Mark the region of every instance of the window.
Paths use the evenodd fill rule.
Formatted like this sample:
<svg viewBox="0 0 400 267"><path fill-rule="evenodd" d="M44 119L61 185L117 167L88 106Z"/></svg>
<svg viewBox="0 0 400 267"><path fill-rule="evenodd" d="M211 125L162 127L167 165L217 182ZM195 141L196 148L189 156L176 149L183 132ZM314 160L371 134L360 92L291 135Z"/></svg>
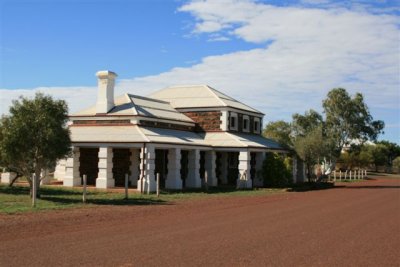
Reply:
<svg viewBox="0 0 400 267"><path fill-rule="evenodd" d="M249 116L245 115L243 115L243 132L249 132L250 128L249 125L250 127L250 120Z"/></svg>
<svg viewBox="0 0 400 267"><path fill-rule="evenodd" d="M231 112L230 115L230 130L236 130L237 132L238 128L238 114L233 112Z"/></svg>
<svg viewBox="0 0 400 267"><path fill-rule="evenodd" d="M254 133L260 133L261 123L261 122L260 118L254 118L254 125L253 130L254 128Z"/></svg>

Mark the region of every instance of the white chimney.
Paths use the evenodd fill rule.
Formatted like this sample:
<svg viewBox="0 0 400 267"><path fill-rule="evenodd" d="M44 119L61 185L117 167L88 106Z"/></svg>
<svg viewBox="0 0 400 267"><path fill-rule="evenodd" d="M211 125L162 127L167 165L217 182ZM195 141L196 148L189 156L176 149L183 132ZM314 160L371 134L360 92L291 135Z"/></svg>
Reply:
<svg viewBox="0 0 400 267"><path fill-rule="evenodd" d="M98 78L98 96L96 106L96 113L99 114L104 114L111 110L114 106L114 91L115 77L117 77L117 74L111 71L99 71L95 74Z"/></svg>

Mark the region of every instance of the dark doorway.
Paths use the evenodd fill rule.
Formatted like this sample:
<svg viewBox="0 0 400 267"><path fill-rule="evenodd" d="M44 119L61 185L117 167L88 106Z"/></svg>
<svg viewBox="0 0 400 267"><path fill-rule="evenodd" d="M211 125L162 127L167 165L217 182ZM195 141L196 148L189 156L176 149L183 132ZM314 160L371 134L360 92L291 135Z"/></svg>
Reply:
<svg viewBox="0 0 400 267"><path fill-rule="evenodd" d="M185 188L186 186L186 182L188 175L188 157L189 151L185 150L181 150L181 168L180 172L182 181L182 187Z"/></svg>
<svg viewBox="0 0 400 267"><path fill-rule="evenodd" d="M218 182L218 185L222 184L222 179L221 175L222 173L221 169L222 165L222 153L220 152L216 152L216 167L215 171Z"/></svg>
<svg viewBox="0 0 400 267"><path fill-rule="evenodd" d="M256 153L252 152L250 154L251 159L250 160L250 176L253 181L256 177Z"/></svg>
<svg viewBox="0 0 400 267"><path fill-rule="evenodd" d="M156 149L155 152L156 155L155 160L155 179L158 172L160 175L160 188L165 188L165 180L167 176L168 172L167 166L168 164L168 150L162 149Z"/></svg>
<svg viewBox="0 0 400 267"><path fill-rule="evenodd" d="M200 151L200 166L199 170L200 174L200 178L204 181L205 173L205 151Z"/></svg>
<svg viewBox="0 0 400 267"><path fill-rule="evenodd" d="M80 151L80 164L79 168L80 176L82 179L83 175L87 175L87 185L95 185L96 183L96 179L98 175L98 171L99 171L98 167L99 157L98 159L99 148L82 148L81 146Z"/></svg>
<svg viewBox="0 0 400 267"><path fill-rule="evenodd" d="M238 166L239 162L239 152L228 152L228 185L236 185L236 182L238 178L239 172Z"/></svg>
<svg viewBox="0 0 400 267"><path fill-rule="evenodd" d="M113 177L115 181L115 186L125 187L125 176L126 174L130 175L130 166L131 164L130 159L131 153L129 149L117 148L119 149L113 149L113 167L112 171L113 173Z"/></svg>

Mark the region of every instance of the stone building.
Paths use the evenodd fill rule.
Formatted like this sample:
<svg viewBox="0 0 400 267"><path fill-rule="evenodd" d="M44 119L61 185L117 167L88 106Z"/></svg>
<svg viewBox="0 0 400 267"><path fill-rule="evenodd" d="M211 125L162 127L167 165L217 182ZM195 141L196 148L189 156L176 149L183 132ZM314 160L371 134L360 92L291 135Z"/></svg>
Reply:
<svg viewBox="0 0 400 267"><path fill-rule="evenodd" d="M98 78L98 90L97 103L91 107L71 115L69 125L73 147L73 155L57 166L56 178L62 179L65 186L81 186L83 175L87 175L88 184L101 188L123 186L125 174L129 174L129 184L139 190L148 191L156 191L156 173L159 173L161 187L170 189L199 188L207 181L210 186L231 185L246 188L261 186L260 171L265 152L272 151L285 152L279 144L262 136L263 113L232 98L206 85L180 86L166 88L145 97L127 93L114 99L114 86L116 74L110 71L100 71L96 74Z"/></svg>

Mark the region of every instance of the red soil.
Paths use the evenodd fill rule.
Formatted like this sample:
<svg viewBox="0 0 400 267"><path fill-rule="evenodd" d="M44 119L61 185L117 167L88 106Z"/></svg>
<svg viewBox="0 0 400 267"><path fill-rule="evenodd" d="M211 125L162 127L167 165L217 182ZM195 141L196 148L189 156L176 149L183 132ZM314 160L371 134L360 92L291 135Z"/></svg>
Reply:
<svg viewBox="0 0 400 267"><path fill-rule="evenodd" d="M168 205L120 206L55 211L15 215L0 215L0 266L207 266L400 266L400 179L381 179L348 184L343 187L326 190L252 197L217 197L176 202Z"/></svg>

